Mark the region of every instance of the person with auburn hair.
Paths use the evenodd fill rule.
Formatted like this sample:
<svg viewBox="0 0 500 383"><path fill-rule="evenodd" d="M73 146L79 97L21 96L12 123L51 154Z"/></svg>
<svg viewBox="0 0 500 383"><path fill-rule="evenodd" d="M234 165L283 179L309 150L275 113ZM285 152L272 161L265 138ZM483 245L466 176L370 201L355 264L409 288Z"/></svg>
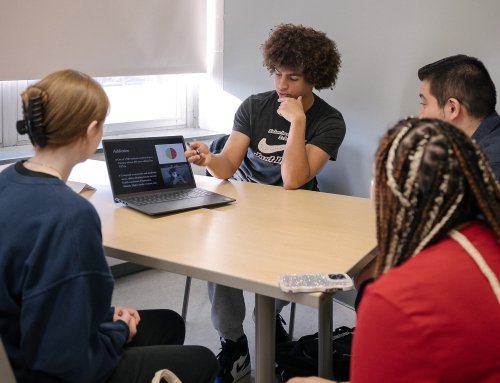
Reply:
<svg viewBox="0 0 500 383"><path fill-rule="evenodd" d="M193 142L185 153L190 162L207 167L208 172L215 177L281 186L287 189L297 189L318 190L316 177L328 160L335 160L346 131L344 120L340 112L328 104L313 92L314 87L318 90L334 87L342 61L335 42L328 38L325 33L301 25L281 24L274 28L262 46L263 64L274 77L274 90L250 96L240 106L235 115L233 129L226 142L221 152L216 154L210 151L207 145L201 142ZM218 357L221 369L217 382L231 383L239 380L250 372L250 361L247 340L243 330L245 307L242 291L210 283L209 294L212 304L212 321L221 338L222 350ZM276 343L289 340L289 336L281 324L283 320L279 313L287 302L279 301L277 305L276 334Z"/></svg>
<svg viewBox="0 0 500 383"><path fill-rule="evenodd" d="M375 281L367 286L360 302L352 352L350 380L354 383L370 382L500 382L500 363L498 342L500 332L500 186L483 151L459 129L442 120L409 118L400 122L383 137L375 158L374 187L372 196L375 204L377 229L377 250ZM288 383L319 383L327 381L319 378L293 378Z"/></svg>
<svg viewBox="0 0 500 383"><path fill-rule="evenodd" d="M170 369L184 382L213 382L217 369L216 357L208 349L198 346L183 346L185 327L182 318L171 310L137 310L121 306L111 307L114 281L104 256L100 220L93 206L65 184L73 167L94 153L103 135L103 124L109 108L109 101L102 87L88 75L72 70L63 70L51 74L22 92L23 120L17 122L18 133L28 135L36 152L30 159L18 162L0 172L0 335L18 382L71 382L150 383L157 370Z"/></svg>

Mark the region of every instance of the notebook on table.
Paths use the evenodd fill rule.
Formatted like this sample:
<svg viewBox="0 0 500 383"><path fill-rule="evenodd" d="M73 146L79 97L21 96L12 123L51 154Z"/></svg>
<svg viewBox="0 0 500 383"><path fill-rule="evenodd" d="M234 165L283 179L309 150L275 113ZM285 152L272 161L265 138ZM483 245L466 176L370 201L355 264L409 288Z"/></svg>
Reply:
<svg viewBox="0 0 500 383"><path fill-rule="evenodd" d="M197 208L221 205L233 202L235 199L196 187L195 179L190 164L184 154L185 150L185 142L183 136L167 136L161 137L110 139L104 139L102 143L114 200L129 207L149 215L157 215Z"/></svg>

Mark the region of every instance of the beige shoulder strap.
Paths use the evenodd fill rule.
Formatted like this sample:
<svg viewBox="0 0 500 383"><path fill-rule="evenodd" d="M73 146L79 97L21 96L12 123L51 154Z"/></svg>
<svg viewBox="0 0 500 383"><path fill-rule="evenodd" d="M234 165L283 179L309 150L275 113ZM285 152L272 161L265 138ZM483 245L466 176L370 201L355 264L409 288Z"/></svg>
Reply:
<svg viewBox="0 0 500 383"><path fill-rule="evenodd" d="M473 245L466 236L455 230L452 230L447 234L456 241L462 246L475 262L483 274L489 282L495 295L496 295L498 301L500 304L500 285L498 279L495 274L488 265L480 253Z"/></svg>
<svg viewBox="0 0 500 383"><path fill-rule="evenodd" d="M159 383L163 382L170 383L182 383L179 379L172 371L165 369L157 371L152 380L152 383Z"/></svg>

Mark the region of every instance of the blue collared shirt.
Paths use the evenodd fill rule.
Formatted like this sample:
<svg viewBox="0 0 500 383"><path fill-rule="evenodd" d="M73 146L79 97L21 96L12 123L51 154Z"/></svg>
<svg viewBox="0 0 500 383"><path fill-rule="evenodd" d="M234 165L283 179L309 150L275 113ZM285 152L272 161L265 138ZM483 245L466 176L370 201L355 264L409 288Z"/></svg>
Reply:
<svg viewBox="0 0 500 383"><path fill-rule="evenodd" d="M484 119L478 128L474 133L472 137L482 148L498 180L500 180L500 117L497 112L494 112Z"/></svg>

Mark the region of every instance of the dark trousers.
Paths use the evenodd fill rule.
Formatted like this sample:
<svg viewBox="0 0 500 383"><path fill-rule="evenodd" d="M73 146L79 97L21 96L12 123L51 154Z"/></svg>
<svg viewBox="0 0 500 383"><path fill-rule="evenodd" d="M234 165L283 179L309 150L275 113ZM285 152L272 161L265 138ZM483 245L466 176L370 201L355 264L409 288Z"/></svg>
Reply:
<svg viewBox="0 0 500 383"><path fill-rule="evenodd" d="M115 371L107 383L150 383L156 371L163 369L168 369L175 373L183 383L213 383L218 370L218 363L213 353L208 349L202 346L182 345L185 337L185 325L183 320L175 311L163 310L140 310L139 314L141 318L136 336L127 346L122 359Z"/></svg>

